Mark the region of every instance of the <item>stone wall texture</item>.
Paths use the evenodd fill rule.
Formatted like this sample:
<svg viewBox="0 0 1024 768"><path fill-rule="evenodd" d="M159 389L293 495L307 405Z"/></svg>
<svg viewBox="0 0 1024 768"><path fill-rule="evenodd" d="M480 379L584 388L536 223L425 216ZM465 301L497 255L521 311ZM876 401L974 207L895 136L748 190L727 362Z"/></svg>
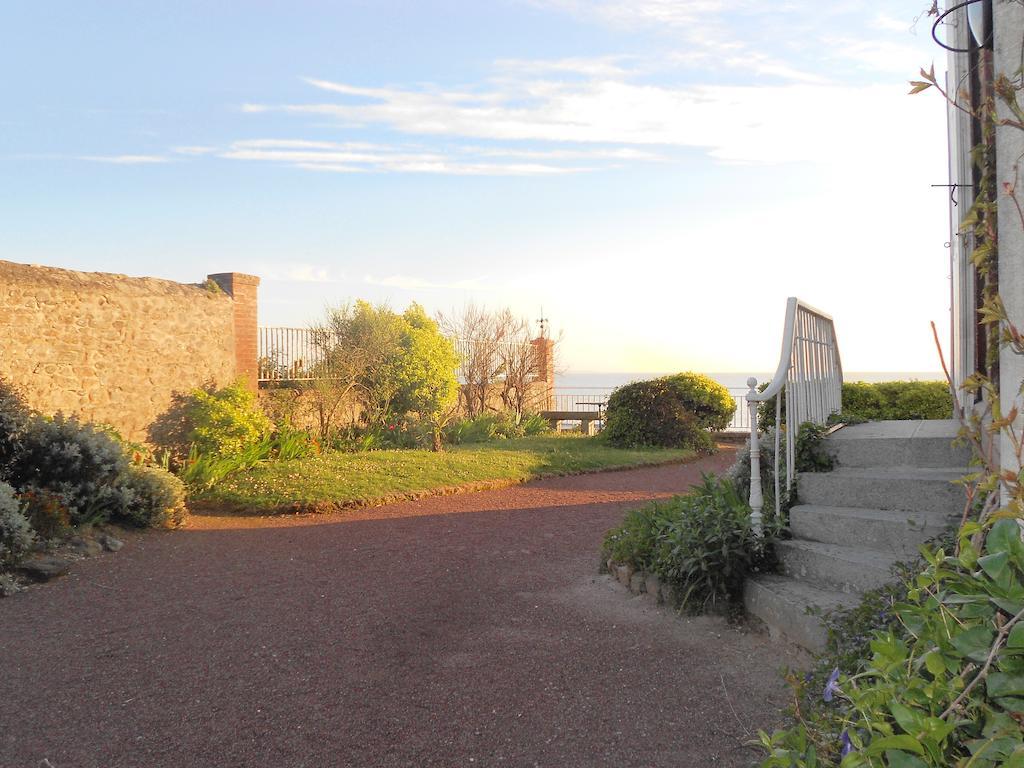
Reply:
<svg viewBox="0 0 1024 768"><path fill-rule="evenodd" d="M220 289L150 278L134 278L114 274L81 272L0 261L0 376L18 386L32 407L48 415L58 411L77 414L85 419L110 424L131 440L147 441L149 426L172 408L176 396L207 384L222 386L232 381L238 373L235 338L236 312L234 299ZM254 285L252 315L255 311Z"/></svg>

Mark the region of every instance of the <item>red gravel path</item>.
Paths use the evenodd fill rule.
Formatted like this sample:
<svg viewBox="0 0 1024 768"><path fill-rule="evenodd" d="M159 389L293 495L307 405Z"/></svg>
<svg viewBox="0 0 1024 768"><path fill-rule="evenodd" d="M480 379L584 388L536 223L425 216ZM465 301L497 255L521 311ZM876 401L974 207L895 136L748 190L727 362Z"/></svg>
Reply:
<svg viewBox="0 0 1024 768"><path fill-rule="evenodd" d="M800 660L764 638L711 619L688 620L670 616L596 573L599 541L631 503L682 490L706 470L720 470L732 460L728 452L688 465L556 479L498 491L437 498L329 517L286 519L199 518L188 531L135 537L121 552L82 562L64 579L0 601L0 767L229 766L662 766L753 765L758 753L743 745L758 727L770 726L786 697L778 669Z"/></svg>

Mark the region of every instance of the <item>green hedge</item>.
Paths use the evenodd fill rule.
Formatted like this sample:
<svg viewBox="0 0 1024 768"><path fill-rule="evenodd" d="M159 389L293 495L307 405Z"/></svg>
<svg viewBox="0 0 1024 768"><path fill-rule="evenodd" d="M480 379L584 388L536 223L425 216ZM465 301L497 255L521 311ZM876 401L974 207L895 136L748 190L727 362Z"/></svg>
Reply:
<svg viewBox="0 0 1024 768"><path fill-rule="evenodd" d="M948 419L952 417L952 398L947 383L936 381L894 381L881 383L852 382L844 383L842 390L842 413L870 420L907 420Z"/></svg>
<svg viewBox="0 0 1024 768"><path fill-rule="evenodd" d="M891 381L874 383L860 382L847 382L842 385L842 410L837 421L850 422L869 420L920 420L952 418L953 401L948 386L944 381ZM767 429L775 425L775 397L759 406L758 418L760 429ZM785 399L783 399L782 415L785 420ZM762 391L768 384L761 386Z"/></svg>
<svg viewBox="0 0 1024 768"><path fill-rule="evenodd" d="M651 446L695 449L705 451L714 449L707 430L723 430L729 423L735 411L735 402L728 389L706 376L693 373L680 373L651 380L636 382L616 388L609 397L607 409L607 422L602 434L613 446L628 448Z"/></svg>

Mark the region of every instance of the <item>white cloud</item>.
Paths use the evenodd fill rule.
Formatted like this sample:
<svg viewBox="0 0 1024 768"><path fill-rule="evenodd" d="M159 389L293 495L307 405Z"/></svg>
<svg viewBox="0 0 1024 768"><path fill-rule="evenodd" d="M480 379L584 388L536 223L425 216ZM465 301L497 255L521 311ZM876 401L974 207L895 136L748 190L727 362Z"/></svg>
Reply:
<svg viewBox="0 0 1024 768"><path fill-rule="evenodd" d="M921 67L930 63L922 59L920 50L909 43L886 40L870 39L829 38L827 41L831 56L836 59L846 59L861 69L893 74L908 79Z"/></svg>
<svg viewBox="0 0 1024 768"><path fill-rule="evenodd" d="M159 164L172 162L171 158L156 155L120 154L122 155L96 155L80 156L79 159L89 161L125 165L152 164Z"/></svg>
<svg viewBox="0 0 1024 768"><path fill-rule="evenodd" d="M659 146L701 148L717 159L732 163L765 164L804 162L833 164L844 162L843 147L881 144L886 141L885 121L867 119L871 114L887 114L887 120L913 120L922 113L904 94L903 86L788 84L755 86L717 85L666 86L594 79L578 83L543 84L529 101L497 87L478 95L461 93L456 97L425 90L390 88L365 89L316 80L317 86L339 93L373 93L371 102L351 103L347 101L262 107L291 113L331 115L342 121L373 125L409 135L515 142L537 142L603 146L593 154ZM475 163L462 164L436 154L376 154L339 149L311 152L304 150L252 150L235 148L224 155L238 159L270 159L300 163L369 163L378 169L476 173L553 173L576 169L546 164L492 166ZM524 146L526 152L544 151Z"/></svg>
<svg viewBox="0 0 1024 768"><path fill-rule="evenodd" d="M264 279L269 281L309 283L341 283L346 282L346 275L316 264L297 262L293 262L285 265L277 263L257 263L250 268Z"/></svg>
<svg viewBox="0 0 1024 768"><path fill-rule="evenodd" d="M640 57L619 55L593 57L575 57L545 60L513 59L500 59L494 62L494 67L501 74L521 77L527 75L532 76L558 74L575 74L593 77L624 77L635 73L635 64Z"/></svg>
<svg viewBox="0 0 1024 768"><path fill-rule="evenodd" d="M736 10L752 6L751 0L532 0L533 5L569 12L577 16L594 18L608 24L619 26L646 26L651 25L690 29L707 23L709 18L730 10Z"/></svg>
<svg viewBox="0 0 1024 768"><path fill-rule="evenodd" d="M208 146L188 145L186 146L178 146L172 147L172 151L178 154L193 156L197 156L210 154L216 151L216 147Z"/></svg>
<svg viewBox="0 0 1024 768"><path fill-rule="evenodd" d="M873 28L884 31L891 32L905 32L913 27L907 20L896 18L884 12L878 12L873 18L870 23Z"/></svg>
<svg viewBox="0 0 1024 768"><path fill-rule="evenodd" d="M277 163L302 169L336 173L364 173L368 172L464 175L550 175L586 171L590 168L541 162L489 162L484 158L516 157L520 159L563 160L571 158L571 153L546 157L543 152L535 156L528 154L504 153L498 150L474 152L463 149L457 152L427 151L399 146L391 147L377 144L277 139L256 139L236 142L219 152L219 156L226 159ZM605 154L578 153L577 158L616 157L616 152ZM619 154L617 159L625 159L628 155Z"/></svg>

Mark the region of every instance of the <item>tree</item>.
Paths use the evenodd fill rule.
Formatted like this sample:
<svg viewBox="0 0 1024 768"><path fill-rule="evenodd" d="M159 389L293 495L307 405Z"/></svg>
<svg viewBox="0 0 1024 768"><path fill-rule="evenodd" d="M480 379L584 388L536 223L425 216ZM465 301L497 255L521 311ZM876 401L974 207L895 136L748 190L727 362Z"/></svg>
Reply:
<svg viewBox="0 0 1024 768"><path fill-rule="evenodd" d="M442 429L455 413L458 400L458 383L455 372L460 361L452 340L441 333L438 323L427 316L422 307L414 302L402 316L404 324L399 352L393 359L390 376L397 389L393 403L396 412L417 414L422 421L431 425L434 451L440 451Z"/></svg>
<svg viewBox="0 0 1024 768"><path fill-rule="evenodd" d="M427 316L422 307L414 303L400 316L386 306L357 301L354 305L347 305L329 311L327 324L316 333L322 354L317 381L312 391L328 422L343 400L351 395L358 400L364 423L380 425L393 417L413 413L433 428L435 449L439 449L441 429L455 411L458 388L456 373L459 361L453 342L441 333L438 323Z"/></svg>
<svg viewBox="0 0 1024 768"><path fill-rule="evenodd" d="M513 414L517 424L521 422L524 413L536 398L538 383L544 387L544 370L553 363L544 357L549 354L547 347L536 343L527 320L515 315L507 308L497 314L497 322L500 328L499 341L497 348L502 383L501 398L505 408Z"/></svg>
<svg viewBox="0 0 1024 768"><path fill-rule="evenodd" d="M498 351L503 328L498 321L498 315L470 302L458 313L439 315L439 323L444 333L456 341L461 360L459 371L462 379L460 394L464 411L472 419L486 411L489 392L501 374L502 364Z"/></svg>

